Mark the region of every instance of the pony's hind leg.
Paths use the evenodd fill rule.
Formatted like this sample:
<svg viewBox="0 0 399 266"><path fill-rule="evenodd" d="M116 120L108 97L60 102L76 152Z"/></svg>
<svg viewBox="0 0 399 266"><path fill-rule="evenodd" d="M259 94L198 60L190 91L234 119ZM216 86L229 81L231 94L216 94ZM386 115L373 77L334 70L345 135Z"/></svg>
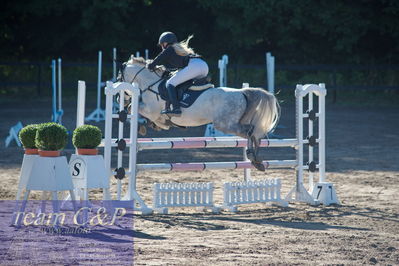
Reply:
<svg viewBox="0 0 399 266"><path fill-rule="evenodd" d="M255 128L254 126L249 124L244 124L246 125L241 125L242 131L244 135L245 133L245 138L249 138L248 139L253 135L254 128Z"/></svg>
<svg viewBox="0 0 399 266"><path fill-rule="evenodd" d="M260 140L255 137L253 133L254 129L254 126L248 124L244 125L237 123L230 123L214 121L214 125L216 129L221 131L225 133L232 134L248 139L247 157L255 168L261 171L265 171L265 168L262 162L258 157L258 153L260 144Z"/></svg>
<svg viewBox="0 0 399 266"><path fill-rule="evenodd" d="M262 161L258 156L259 149L260 145L260 140L256 139L256 137L254 136L252 136L248 138L248 143L247 156L249 160L250 160L252 164L256 169L261 171L265 171L265 167L262 162Z"/></svg>
<svg viewBox="0 0 399 266"><path fill-rule="evenodd" d="M247 141L247 149L246 151L247 157L252 163L255 159L255 152L253 142L251 138L248 138Z"/></svg>

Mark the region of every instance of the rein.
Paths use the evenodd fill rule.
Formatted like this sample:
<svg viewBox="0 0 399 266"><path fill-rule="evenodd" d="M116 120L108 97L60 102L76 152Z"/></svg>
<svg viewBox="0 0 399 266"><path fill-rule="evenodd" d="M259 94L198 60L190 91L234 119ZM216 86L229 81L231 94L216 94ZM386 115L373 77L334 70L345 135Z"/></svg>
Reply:
<svg viewBox="0 0 399 266"><path fill-rule="evenodd" d="M155 72L156 74L160 79L153 83L143 90L140 89L140 94L142 94L147 91L149 91L153 93L157 96L157 101L159 101L159 97L160 93L156 91L153 90L152 87L163 79L163 77L158 75L159 74ZM147 66L144 66L137 72L133 78L130 83L133 83L137 77L146 67ZM122 81L125 81L124 72L126 65L125 63L124 66L123 65L121 73L122 77Z"/></svg>
<svg viewBox="0 0 399 266"><path fill-rule="evenodd" d="M147 88L140 92L143 93L147 91L147 90L153 93L157 96L157 101L159 101L159 97L160 93L153 90L152 91L152 87L163 79L164 78L161 78L155 82L147 87Z"/></svg>
<svg viewBox="0 0 399 266"><path fill-rule="evenodd" d="M144 70L146 67L145 66L139 70L133 78L131 82L129 83L133 83L136 78L140 72Z"/></svg>

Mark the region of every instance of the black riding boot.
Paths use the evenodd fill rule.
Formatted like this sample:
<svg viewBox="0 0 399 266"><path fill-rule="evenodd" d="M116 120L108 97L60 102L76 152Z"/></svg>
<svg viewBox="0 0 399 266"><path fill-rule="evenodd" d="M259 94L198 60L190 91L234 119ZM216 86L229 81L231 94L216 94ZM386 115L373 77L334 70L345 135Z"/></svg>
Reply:
<svg viewBox="0 0 399 266"><path fill-rule="evenodd" d="M180 115L182 112L180 108L180 106L177 96L178 98L177 92L174 86L169 84L167 87L167 91L169 96L170 102L172 103L173 109L171 110L165 109L160 112L163 114Z"/></svg>

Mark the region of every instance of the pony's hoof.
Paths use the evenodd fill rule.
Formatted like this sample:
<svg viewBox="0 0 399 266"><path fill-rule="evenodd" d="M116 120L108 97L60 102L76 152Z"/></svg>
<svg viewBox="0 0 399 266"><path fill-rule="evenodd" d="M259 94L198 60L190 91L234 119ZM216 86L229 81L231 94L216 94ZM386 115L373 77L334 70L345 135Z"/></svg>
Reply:
<svg viewBox="0 0 399 266"><path fill-rule="evenodd" d="M148 125L149 127L156 131L161 131L162 129L155 124L156 123L150 122Z"/></svg>
<svg viewBox="0 0 399 266"><path fill-rule="evenodd" d="M251 162L254 167L258 170L261 171L265 171L266 169L262 162L254 161Z"/></svg>
<svg viewBox="0 0 399 266"><path fill-rule="evenodd" d="M145 136L147 134L147 130L145 126L144 125L140 125L138 132L140 135Z"/></svg>

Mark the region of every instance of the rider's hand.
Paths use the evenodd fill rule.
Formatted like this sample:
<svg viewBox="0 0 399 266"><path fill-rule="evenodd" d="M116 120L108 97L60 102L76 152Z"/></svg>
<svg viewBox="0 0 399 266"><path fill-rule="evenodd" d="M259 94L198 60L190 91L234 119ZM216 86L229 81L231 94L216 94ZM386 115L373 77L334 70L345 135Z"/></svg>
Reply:
<svg viewBox="0 0 399 266"><path fill-rule="evenodd" d="M146 65L146 69L147 68L152 71L154 71L155 67L156 66L151 63L147 63Z"/></svg>

